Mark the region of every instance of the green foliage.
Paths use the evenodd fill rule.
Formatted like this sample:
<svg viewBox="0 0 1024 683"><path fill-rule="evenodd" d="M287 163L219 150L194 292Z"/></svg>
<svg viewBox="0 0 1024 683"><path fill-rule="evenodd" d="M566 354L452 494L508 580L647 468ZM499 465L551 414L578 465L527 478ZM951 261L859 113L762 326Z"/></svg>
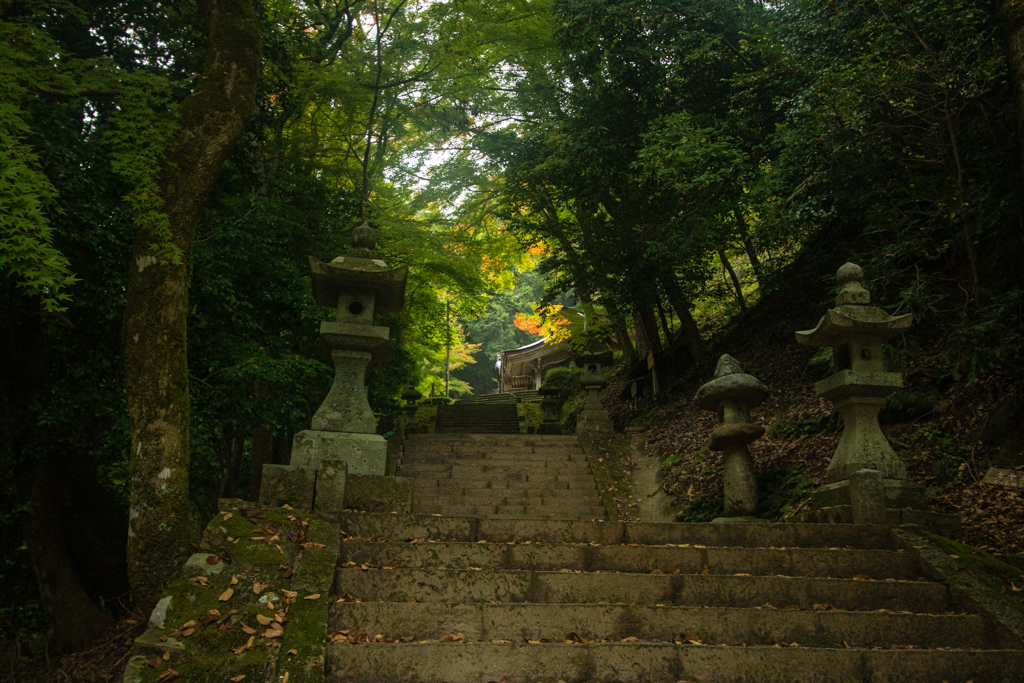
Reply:
<svg viewBox="0 0 1024 683"><path fill-rule="evenodd" d="M928 479L937 486L944 488L963 483L964 470L968 467L966 456L971 448L960 439L946 433L933 424L922 424L906 435L905 439L913 459L924 464L928 472Z"/></svg>
<svg viewBox="0 0 1024 683"><path fill-rule="evenodd" d="M717 517L721 517L724 513L724 498L720 492L709 491L694 494L685 504L677 516L677 521L688 523L705 523L710 522Z"/></svg>
<svg viewBox="0 0 1024 683"><path fill-rule="evenodd" d="M823 412L814 417L798 421L790 421L780 417L773 418L766 431L766 436L774 439L787 440L815 434L830 433L835 433L839 431L841 424L838 417L838 413L827 413Z"/></svg>
<svg viewBox="0 0 1024 683"><path fill-rule="evenodd" d="M543 386L547 388L553 388L558 390L557 397L563 401L567 401L575 395L583 392L580 382L583 372L580 368L559 367L549 370L545 375Z"/></svg>
<svg viewBox="0 0 1024 683"><path fill-rule="evenodd" d="M758 502L756 513L757 517L776 520L785 518L789 513L794 505L809 494L813 487L810 477L806 474L788 467L782 467L760 473L756 476L758 495Z"/></svg>

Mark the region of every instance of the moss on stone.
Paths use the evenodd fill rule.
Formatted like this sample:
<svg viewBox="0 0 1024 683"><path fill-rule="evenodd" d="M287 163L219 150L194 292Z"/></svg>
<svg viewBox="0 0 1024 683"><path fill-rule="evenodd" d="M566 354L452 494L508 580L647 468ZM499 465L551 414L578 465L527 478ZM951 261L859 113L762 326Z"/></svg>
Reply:
<svg viewBox="0 0 1024 683"><path fill-rule="evenodd" d="M987 589L990 598L997 601L1018 612L1024 618L1024 571L1000 560L977 548L957 541L922 530L921 534L937 546L959 564L962 570L974 578Z"/></svg>
<svg viewBox="0 0 1024 683"><path fill-rule="evenodd" d="M583 433L579 435L579 442L591 466L608 518L613 521L625 521L629 518L628 504L623 505L622 501L630 495L634 495L632 477L626 472L631 472L633 465L630 453L630 439L627 435Z"/></svg>
<svg viewBox="0 0 1024 683"><path fill-rule="evenodd" d="M322 682L328 601L340 545L338 527L309 514L285 508L228 507L212 520L203 536L204 553L182 567L164 592L170 598L163 630L152 626L136 642L132 659L125 673L125 682L152 683L173 667L184 681L221 681L244 674L247 681L275 681L288 670L290 682ZM283 638L267 638L256 614L271 617L282 608L287 612ZM216 561L211 567L225 565L220 571L204 571L203 562ZM180 626L196 621L190 633L180 632ZM234 591L224 602L219 599L229 587ZM218 610L208 624L201 623L213 610ZM258 593L254 591L254 582L267 585ZM252 646L243 648L252 636ZM298 593L292 598L284 591ZM244 626L255 632L245 634ZM304 599L316 593L317 599Z"/></svg>

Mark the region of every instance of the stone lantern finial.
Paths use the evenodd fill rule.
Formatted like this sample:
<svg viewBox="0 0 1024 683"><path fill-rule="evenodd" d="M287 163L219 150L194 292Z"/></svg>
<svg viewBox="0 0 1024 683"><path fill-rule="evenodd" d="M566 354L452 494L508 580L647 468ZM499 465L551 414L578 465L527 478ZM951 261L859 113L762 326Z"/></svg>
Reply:
<svg viewBox="0 0 1024 683"><path fill-rule="evenodd" d="M864 272L861 266L848 262L837 270L837 280L840 286L840 291L835 300L835 306L854 305L869 305L871 300L870 292L863 287Z"/></svg>
<svg viewBox="0 0 1024 683"><path fill-rule="evenodd" d="M768 390L758 379L744 372L738 361L728 354L723 354L718 361L714 379L699 388L694 398L695 404L703 409L716 412L718 424L711 433L708 446L711 450L723 452L724 517L713 520L717 522L754 521L753 515L757 504L757 490L752 459L747 446L765 433L764 428L750 421L750 410L763 402L768 395Z"/></svg>

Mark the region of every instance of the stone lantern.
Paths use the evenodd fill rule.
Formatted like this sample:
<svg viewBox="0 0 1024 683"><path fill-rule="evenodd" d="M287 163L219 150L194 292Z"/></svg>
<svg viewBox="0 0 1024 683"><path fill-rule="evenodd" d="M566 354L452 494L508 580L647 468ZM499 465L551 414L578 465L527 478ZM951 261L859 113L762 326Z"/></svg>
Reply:
<svg viewBox="0 0 1024 683"><path fill-rule="evenodd" d="M351 247L346 254L326 263L310 258L313 295L317 305L337 309L336 321L321 322L320 341L322 351L331 358L335 367L335 379L329 393L312 419L312 429L300 432L293 438L292 465L317 467L322 460L345 461L351 474L385 475L387 445L384 438L376 434L376 422L367 399L365 383L373 367L385 359L389 337L389 328L374 325L375 312L396 312L403 307L408 268L391 269L374 255L375 232L366 222L353 230Z"/></svg>
<svg viewBox="0 0 1024 683"><path fill-rule="evenodd" d="M886 403L886 397L902 387L902 378L898 373L886 372L883 365L883 346L886 341L905 332L912 325L912 315L891 316L882 309L870 304L870 293L862 286L863 268L847 262L836 272L840 289L834 308L829 310L814 329L795 333L797 341L804 345L832 348L834 371L831 376L814 384L817 394L833 402L843 421L843 433L825 475L825 484L812 495L812 507L817 508L851 505L859 509L861 499L875 501L854 521L881 521L884 517L884 508L925 507L925 489L909 483L905 465L896 455L880 429L877 416Z"/></svg>
<svg viewBox="0 0 1024 683"><path fill-rule="evenodd" d="M612 420L600 401L599 392L608 383L602 372L602 368L612 363L613 358L611 349L605 344L595 340L590 342L583 350L573 352L573 358L578 367L582 367L581 385L588 393L583 409L577 420L576 432L603 432L610 433L614 431Z"/></svg>
<svg viewBox="0 0 1024 683"><path fill-rule="evenodd" d="M541 400L542 421L537 430L538 434L556 435L562 433L560 417L562 402L559 397L559 390L553 387L542 385L538 390Z"/></svg>
<svg viewBox="0 0 1024 683"><path fill-rule="evenodd" d="M755 521L754 513L757 505L757 490L752 459L747 446L765 433L764 428L750 421L750 410L763 402L768 397L768 390L757 378L745 373L737 361L728 354L723 354L717 364L714 379L699 388L693 400L698 407L717 413L717 425L711 433L708 446L711 450L723 452L724 517L718 518L714 522Z"/></svg>
<svg viewBox="0 0 1024 683"><path fill-rule="evenodd" d="M418 432L418 426L416 421L416 417L418 410L417 402L423 397L422 393L417 391L413 386L406 386L402 393L401 398L407 402L403 408L402 425L402 430L404 434L411 434Z"/></svg>

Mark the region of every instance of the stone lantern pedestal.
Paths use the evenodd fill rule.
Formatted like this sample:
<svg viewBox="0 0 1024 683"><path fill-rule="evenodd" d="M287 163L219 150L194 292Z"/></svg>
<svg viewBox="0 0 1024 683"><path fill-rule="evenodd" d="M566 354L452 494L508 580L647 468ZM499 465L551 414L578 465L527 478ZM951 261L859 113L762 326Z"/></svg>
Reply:
<svg viewBox="0 0 1024 683"><path fill-rule="evenodd" d="M611 349L604 344L593 343L582 351L573 353L573 358L577 365L583 369L581 385L588 393L583 409L577 419L576 432L603 433L612 433L614 429L613 423L600 400L599 392L608 383L602 372L603 367L610 365L613 359Z"/></svg>
<svg viewBox="0 0 1024 683"><path fill-rule="evenodd" d="M713 522L761 522L754 516L758 498L753 464L748 445L764 434L764 428L750 421L750 410L763 402L768 395L768 390L758 379L744 372L737 361L726 353L720 357L713 380L701 386L693 400L698 407L716 412L718 424L711 433L708 446L711 450L723 452L724 517L716 518Z"/></svg>
<svg viewBox="0 0 1024 683"><path fill-rule="evenodd" d="M852 506L857 522L882 522L885 518L885 508L904 508L923 509L927 506L925 489L908 481L905 465L896 455L881 430L877 415L886 403L886 397L903 386L900 374L885 371L883 364L883 344L889 339L905 332L912 324L912 315L891 316L879 307L870 305L870 293L862 286L863 270L857 264L847 263L838 270L837 277L841 289L835 300L836 307L829 310L814 329L795 333L797 341L804 345L833 348L834 375L814 384L817 394L833 402L843 421L843 433L825 475L825 483L812 496L812 509Z"/></svg>

